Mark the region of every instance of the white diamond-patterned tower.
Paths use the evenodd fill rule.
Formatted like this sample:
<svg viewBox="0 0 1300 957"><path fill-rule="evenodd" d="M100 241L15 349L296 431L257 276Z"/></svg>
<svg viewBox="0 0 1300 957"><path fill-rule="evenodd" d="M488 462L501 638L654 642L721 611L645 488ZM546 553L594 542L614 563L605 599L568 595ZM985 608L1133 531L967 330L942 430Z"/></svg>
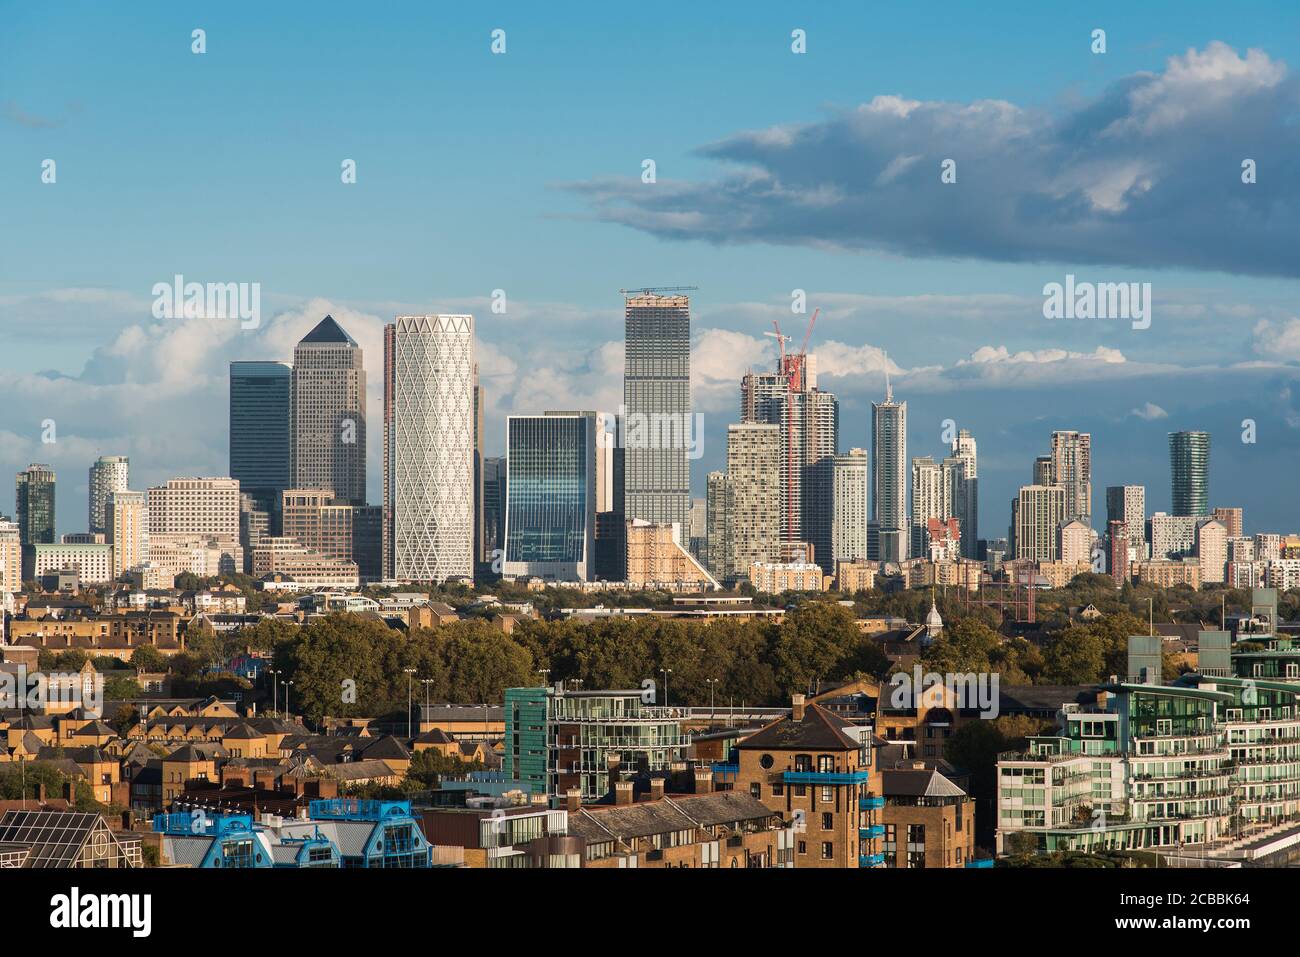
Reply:
<svg viewBox="0 0 1300 957"><path fill-rule="evenodd" d="M466 315L398 316L393 325L391 360L392 408L385 438L391 488L384 491L391 506L392 575L400 581L442 582L452 577L473 575L474 503L474 345L473 316Z"/></svg>

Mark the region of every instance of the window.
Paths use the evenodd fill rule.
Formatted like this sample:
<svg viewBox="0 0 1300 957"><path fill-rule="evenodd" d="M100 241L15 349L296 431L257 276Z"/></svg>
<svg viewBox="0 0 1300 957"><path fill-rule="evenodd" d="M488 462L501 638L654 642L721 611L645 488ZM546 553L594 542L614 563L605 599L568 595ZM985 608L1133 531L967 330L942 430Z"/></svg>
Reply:
<svg viewBox="0 0 1300 957"><path fill-rule="evenodd" d="M774 762L773 755L764 753L760 758L759 761L761 767L766 770L772 768Z"/></svg>
<svg viewBox="0 0 1300 957"><path fill-rule="evenodd" d="M822 842L821 849L821 858L824 860L832 860L834 856L834 847L833 842Z"/></svg>
<svg viewBox="0 0 1300 957"><path fill-rule="evenodd" d="M834 758L830 755L819 755L817 761L818 771L822 773L834 772Z"/></svg>
<svg viewBox="0 0 1300 957"><path fill-rule="evenodd" d="M822 821L822 830L834 830L834 817L832 813L826 812L821 815Z"/></svg>
<svg viewBox="0 0 1300 957"><path fill-rule="evenodd" d="M804 855L807 853L806 842L802 840L798 842L798 852L800 855Z"/></svg>
<svg viewBox="0 0 1300 957"><path fill-rule="evenodd" d="M831 786L823 786L820 790L820 799L822 803L832 803L834 800L834 788Z"/></svg>
<svg viewBox="0 0 1300 957"><path fill-rule="evenodd" d="M750 792L752 797L757 798L761 798L761 784L755 782L750 784Z"/></svg>

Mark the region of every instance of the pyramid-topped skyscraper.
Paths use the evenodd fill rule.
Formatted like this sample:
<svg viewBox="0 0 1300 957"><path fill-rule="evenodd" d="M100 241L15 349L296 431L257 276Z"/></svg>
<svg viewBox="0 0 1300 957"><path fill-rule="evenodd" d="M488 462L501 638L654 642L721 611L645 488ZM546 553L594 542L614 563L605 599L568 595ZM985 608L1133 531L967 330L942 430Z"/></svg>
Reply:
<svg viewBox="0 0 1300 957"><path fill-rule="evenodd" d="M295 346L291 396L291 484L293 488L330 489L336 498L356 504L366 503L366 384L362 349L332 316L326 316Z"/></svg>

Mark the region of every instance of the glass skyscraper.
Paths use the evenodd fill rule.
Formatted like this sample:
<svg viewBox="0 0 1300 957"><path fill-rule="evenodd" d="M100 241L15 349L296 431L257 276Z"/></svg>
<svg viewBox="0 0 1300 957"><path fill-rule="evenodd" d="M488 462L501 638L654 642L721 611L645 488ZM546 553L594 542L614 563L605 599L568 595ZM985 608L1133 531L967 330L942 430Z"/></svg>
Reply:
<svg viewBox="0 0 1300 957"><path fill-rule="evenodd" d="M873 404L871 463L873 471L871 498L873 525L874 553L867 556L873 560L900 562L908 557L908 526L907 503L908 470L906 424L907 402L897 403L893 400L892 388L887 381L885 402Z"/></svg>
<svg viewBox="0 0 1300 957"><path fill-rule="evenodd" d="M1210 436L1208 432L1192 431L1169 433L1169 443L1172 485L1172 514L1176 516L1198 516L1211 514L1208 504L1208 470L1210 454Z"/></svg>
<svg viewBox="0 0 1300 957"><path fill-rule="evenodd" d="M258 510L273 514L279 513L281 494L290 485L290 394L292 370L288 363L277 361L232 361L229 372L230 395L229 406L229 476L239 480L241 492L251 496Z"/></svg>
<svg viewBox="0 0 1300 957"><path fill-rule="evenodd" d="M15 517L19 528L21 545L55 543L55 490L56 478L54 470L49 465L33 464L16 476Z"/></svg>
<svg viewBox="0 0 1300 957"><path fill-rule="evenodd" d="M698 442L700 437L692 434L690 383L690 303L686 295L659 296L642 290L625 298L625 361L623 438L625 445L625 519L678 524L683 537L688 534L690 503L688 448L692 440Z"/></svg>
<svg viewBox="0 0 1300 957"><path fill-rule="evenodd" d="M292 488L331 489L337 498L356 504L366 503L366 379L361 348L331 316L327 316L298 343L294 351L291 398L291 457L290 480Z"/></svg>
<svg viewBox="0 0 1300 957"><path fill-rule="evenodd" d="M596 474L596 412L549 412L542 415L510 416L507 421L506 544L502 574L507 577L536 577L558 581L587 581L594 570Z"/></svg>

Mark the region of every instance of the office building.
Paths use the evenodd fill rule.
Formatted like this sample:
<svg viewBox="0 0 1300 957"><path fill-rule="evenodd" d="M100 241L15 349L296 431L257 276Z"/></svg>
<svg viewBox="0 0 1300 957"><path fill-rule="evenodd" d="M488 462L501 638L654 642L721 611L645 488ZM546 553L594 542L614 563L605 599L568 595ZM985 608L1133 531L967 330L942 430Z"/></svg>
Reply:
<svg viewBox="0 0 1300 957"><path fill-rule="evenodd" d="M688 529L690 500L689 453L692 443L699 441L691 411L690 376L690 301L686 295L659 295L644 290L625 295L625 359L623 423L625 520L640 519L658 524L673 523Z"/></svg>
<svg viewBox="0 0 1300 957"><path fill-rule="evenodd" d="M147 489L145 504L150 561L156 561L155 550L165 545L188 547L200 544L211 545L221 550L230 572L237 572L244 566L240 534L240 490L238 481L227 477L186 477L169 480L163 485Z"/></svg>
<svg viewBox="0 0 1300 957"><path fill-rule="evenodd" d="M362 581L377 581L381 576L380 557L381 510L376 506L356 505L335 497L330 489L288 489L283 492L281 509L283 536L293 538L308 550L329 558L357 564Z"/></svg>
<svg viewBox="0 0 1300 957"><path fill-rule="evenodd" d="M908 557L909 529L907 510L908 463L907 454L907 404L894 402L892 389L887 376L885 402L872 404L872 437L871 460L872 473L871 504L874 527L875 549L867 556L875 560L900 562Z"/></svg>
<svg viewBox="0 0 1300 957"><path fill-rule="evenodd" d="M390 487L386 490L393 579L441 582L453 577L471 578L474 570L474 319L468 315L398 316L392 326L392 367L384 376L393 385L391 420L385 432Z"/></svg>
<svg viewBox="0 0 1300 957"><path fill-rule="evenodd" d="M43 544L55 543L55 497L56 475L50 465L33 464L16 475L15 519L19 526L22 545Z"/></svg>
<svg viewBox="0 0 1300 957"><path fill-rule="evenodd" d="M290 488L330 488L337 498L363 505L366 499L366 379L361 348L331 316L327 316L295 347L292 374L290 426L291 467Z"/></svg>
<svg viewBox="0 0 1300 957"><path fill-rule="evenodd" d="M1210 454L1210 436L1208 432L1195 431L1169 432L1169 444L1172 486L1172 514L1176 516L1201 516L1210 514L1208 503L1208 473Z"/></svg>
<svg viewBox="0 0 1300 957"><path fill-rule="evenodd" d="M252 496L258 509L274 517L283 490L290 486L291 451L290 432L293 367L286 361L231 361L229 371L229 475L240 482L241 492Z"/></svg>
<svg viewBox="0 0 1300 957"><path fill-rule="evenodd" d="M548 412L542 415L509 416L507 422L506 546L502 574L508 578L538 578L562 582L587 581L594 577L596 470L596 414L592 412Z"/></svg>
<svg viewBox="0 0 1300 957"><path fill-rule="evenodd" d="M498 550L504 553L505 537L505 508L507 493L507 461L505 457L487 457L483 460L482 481L483 521L483 553L480 557L481 561L491 563L496 560ZM496 571L501 570L498 561Z"/></svg>
<svg viewBox="0 0 1300 957"><path fill-rule="evenodd" d="M869 487L868 455L865 449L855 448L845 454L835 456L833 463L833 520L831 549L834 562L851 562L867 558L868 489Z"/></svg>
<svg viewBox="0 0 1300 957"><path fill-rule="evenodd" d="M68 570L76 571L80 585L102 585L114 580L113 561L113 546L108 544L38 544L30 546L32 567L30 577L38 582L45 576Z"/></svg>
<svg viewBox="0 0 1300 957"><path fill-rule="evenodd" d="M125 490L129 487L129 459L125 456L101 456L90 466L88 481L89 515L88 529L90 533L107 533L106 509L108 498L113 492Z"/></svg>

